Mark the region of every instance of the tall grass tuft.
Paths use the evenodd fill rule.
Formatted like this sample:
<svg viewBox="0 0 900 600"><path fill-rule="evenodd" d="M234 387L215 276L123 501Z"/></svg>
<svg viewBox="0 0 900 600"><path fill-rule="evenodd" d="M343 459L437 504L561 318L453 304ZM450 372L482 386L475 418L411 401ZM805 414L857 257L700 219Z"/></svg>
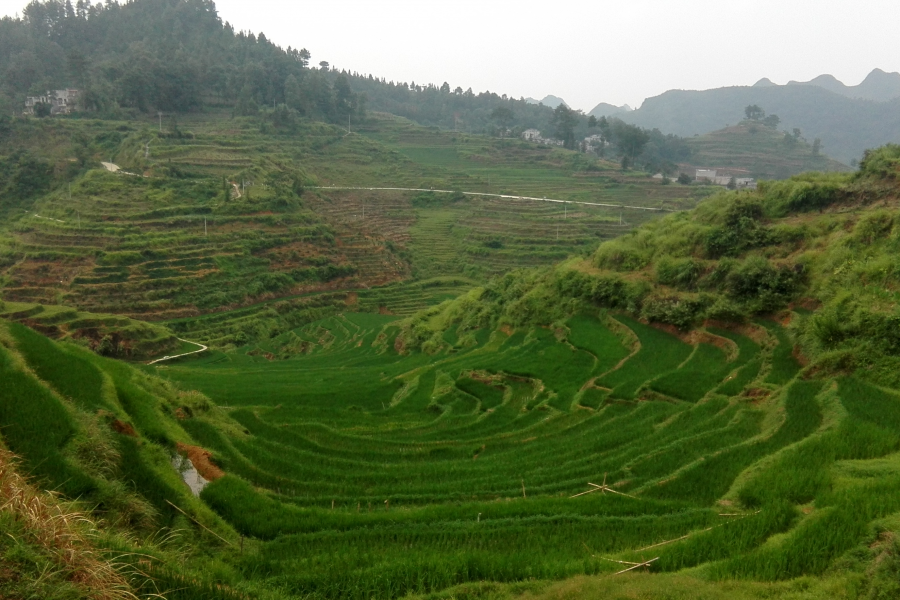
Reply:
<svg viewBox="0 0 900 600"><path fill-rule="evenodd" d="M91 541L99 535L94 524L86 515L68 509L50 494L39 492L17 472L14 454L0 448L0 513L13 514L21 536L19 542L33 545L41 553L49 557L49 561L41 575L33 579L24 578L17 584L22 597L40 597L53 588L67 588L76 590L80 596L99 600L137 600L128 577L120 571L114 563L104 558Z"/></svg>

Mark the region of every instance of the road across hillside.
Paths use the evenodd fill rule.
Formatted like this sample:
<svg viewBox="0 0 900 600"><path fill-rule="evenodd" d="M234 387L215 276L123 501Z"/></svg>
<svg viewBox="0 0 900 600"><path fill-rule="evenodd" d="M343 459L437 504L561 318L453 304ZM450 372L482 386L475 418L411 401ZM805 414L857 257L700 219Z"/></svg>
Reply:
<svg viewBox="0 0 900 600"><path fill-rule="evenodd" d="M410 188L380 187L353 187L331 186L312 186L308 189L343 190L384 191L400 191L446 193L461 193L467 196L477 196L516 200L538 201L615 208L623 208L659 212L682 212L674 209L632 206L617 204L564 200L523 196L475 192L462 192L451 190L445 190Z"/></svg>

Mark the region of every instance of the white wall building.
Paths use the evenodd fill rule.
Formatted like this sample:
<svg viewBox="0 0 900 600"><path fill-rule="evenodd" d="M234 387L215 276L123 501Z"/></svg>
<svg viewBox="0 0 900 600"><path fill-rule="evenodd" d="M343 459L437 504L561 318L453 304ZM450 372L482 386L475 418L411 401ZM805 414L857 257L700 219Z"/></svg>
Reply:
<svg viewBox="0 0 900 600"><path fill-rule="evenodd" d="M62 89L64 90L47 91L46 95L38 96L30 96L26 98L25 109L25 114L34 114L35 107L40 104L49 104L51 108L51 115L66 114L73 112L77 109L77 102L80 95L80 91L76 89Z"/></svg>

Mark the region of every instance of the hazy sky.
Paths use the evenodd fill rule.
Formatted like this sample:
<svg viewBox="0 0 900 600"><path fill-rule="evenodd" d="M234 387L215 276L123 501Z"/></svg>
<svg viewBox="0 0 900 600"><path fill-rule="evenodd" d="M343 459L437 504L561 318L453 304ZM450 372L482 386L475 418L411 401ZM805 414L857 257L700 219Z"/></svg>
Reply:
<svg viewBox="0 0 900 600"><path fill-rule="evenodd" d="M780 84L792 79L804 81L828 72L849 85L856 85L874 68L900 72L896 28L900 20L900 0L762 0L740 2L717 0L582 0L531 2L488 0L326 0L307 2L276 0L216 0L220 15L239 29L261 32L280 45L308 48L314 64L324 60L340 68L418 84L450 82L451 86L540 99L550 93L564 98L572 107L588 111L601 101L638 107L644 99L671 89L704 89L732 85L750 85L765 76ZM26 4L26 0L0 0L0 14L14 14Z"/></svg>

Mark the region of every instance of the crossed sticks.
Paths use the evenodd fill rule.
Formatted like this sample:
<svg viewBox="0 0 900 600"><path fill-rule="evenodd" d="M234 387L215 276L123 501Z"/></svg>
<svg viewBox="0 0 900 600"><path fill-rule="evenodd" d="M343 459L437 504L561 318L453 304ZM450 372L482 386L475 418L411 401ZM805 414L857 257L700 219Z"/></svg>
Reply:
<svg viewBox="0 0 900 600"><path fill-rule="evenodd" d="M621 574L644 567L649 568L652 563L659 560L660 556L646 561L637 563L628 561L623 561L606 558L601 556L599 557L595 556L587 545L587 544L583 542L584 547L588 550L592 557L607 561L624 565L628 565L628 567L613 574L613 575L617 575Z"/></svg>
<svg viewBox="0 0 900 600"><path fill-rule="evenodd" d="M627 561L621 561L609 559L602 557L598 557L607 561L617 563L624 565L630 565L629 567L615 573L612 575L617 575L631 571L637 569L644 567L648 568L653 562L657 561L661 557L657 557L644 562L638 563L631 562Z"/></svg>
<svg viewBox="0 0 900 600"><path fill-rule="evenodd" d="M606 482L608 473L604 473L603 485L599 485L589 482L588 483L593 489L571 496L570 499L598 492L604 493L609 492L635 499L637 499L636 497L616 490L608 486Z"/></svg>

